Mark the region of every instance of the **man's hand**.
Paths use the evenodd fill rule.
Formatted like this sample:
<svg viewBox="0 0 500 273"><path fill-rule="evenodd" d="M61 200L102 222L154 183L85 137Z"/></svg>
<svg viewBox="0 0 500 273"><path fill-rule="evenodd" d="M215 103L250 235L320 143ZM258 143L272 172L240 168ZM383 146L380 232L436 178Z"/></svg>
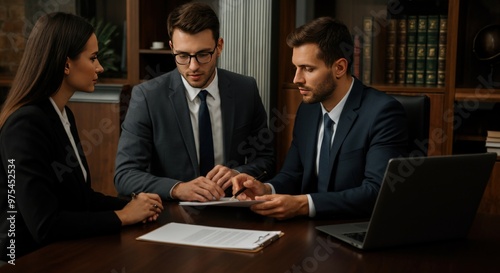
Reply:
<svg viewBox="0 0 500 273"><path fill-rule="evenodd" d="M238 172L225 166L221 165L217 165L208 173L207 173L206 177L214 182L220 187L224 190L231 186L231 178L239 174Z"/></svg>
<svg viewBox="0 0 500 273"><path fill-rule="evenodd" d="M253 177L247 174L242 173L231 179L233 187L232 189L234 194L239 190L244 187L248 188L236 198L240 200L253 200L257 196L268 194L272 193L270 186L263 183L257 180Z"/></svg>
<svg viewBox="0 0 500 273"><path fill-rule="evenodd" d="M257 204L251 205L251 210L257 213L262 215L276 218L280 220L286 219L301 215L309 215L309 210L308 199L306 195L289 195L273 194L271 195L256 196L254 200L264 200L265 202Z"/></svg>
<svg viewBox="0 0 500 273"><path fill-rule="evenodd" d="M218 185L216 183L205 177L201 176L197 178L188 182L179 183L173 188L172 193L172 198L187 201L198 201L203 202L217 200L225 196L224 190Z"/></svg>

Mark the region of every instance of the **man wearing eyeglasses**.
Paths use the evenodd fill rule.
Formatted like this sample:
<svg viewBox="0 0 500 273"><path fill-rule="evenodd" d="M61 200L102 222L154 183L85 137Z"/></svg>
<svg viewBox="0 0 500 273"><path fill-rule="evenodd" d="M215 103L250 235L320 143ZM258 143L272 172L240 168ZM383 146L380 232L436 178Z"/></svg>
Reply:
<svg viewBox="0 0 500 273"><path fill-rule="evenodd" d="M169 43L177 66L175 70L134 87L127 115L123 123L116 161L115 184L119 194L126 195L136 192L156 192L164 199L199 201L217 200L226 195L224 191L231 192L231 178L239 173L246 173L252 176L257 176L264 172L270 177L274 169L274 153L267 123L267 116L260 97L255 79L217 68L216 63L223 48L223 39L219 37L219 21L214 11L206 4L192 2L176 8L168 17Z"/></svg>

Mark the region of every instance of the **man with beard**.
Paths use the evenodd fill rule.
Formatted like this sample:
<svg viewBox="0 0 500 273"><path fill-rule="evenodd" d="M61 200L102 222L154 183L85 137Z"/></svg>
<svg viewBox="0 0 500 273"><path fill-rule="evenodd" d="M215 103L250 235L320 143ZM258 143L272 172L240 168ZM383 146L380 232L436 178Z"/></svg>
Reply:
<svg viewBox="0 0 500 273"><path fill-rule="evenodd" d="M250 207L253 211L262 215L283 219L302 215L312 217L367 217L371 214L384 174L389 159L404 155L407 143L406 116L401 104L390 96L364 85L350 74L353 46L350 33L345 25L329 17L322 17L296 29L287 37L287 44L293 48L292 62L296 68L294 81L304 99L297 112L293 133L293 139L281 171L267 183L262 183L245 174L240 174L232 179L234 193L246 186L243 193L237 197L242 200L256 199L265 201Z"/></svg>

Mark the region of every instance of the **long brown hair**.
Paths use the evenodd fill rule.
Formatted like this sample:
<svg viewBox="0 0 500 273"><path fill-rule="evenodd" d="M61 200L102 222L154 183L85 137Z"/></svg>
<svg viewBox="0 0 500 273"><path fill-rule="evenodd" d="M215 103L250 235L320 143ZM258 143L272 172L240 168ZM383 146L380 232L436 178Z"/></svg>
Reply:
<svg viewBox="0 0 500 273"><path fill-rule="evenodd" d="M59 89L63 81L65 65L67 58L73 59L77 59L82 51L83 51L88 40L94 32L93 27L84 19L78 16L71 14L59 12L55 12L40 17L34 27L27 40L26 47L17 72L0 114L0 129L4 124L9 116L22 106L39 102L50 97Z"/></svg>

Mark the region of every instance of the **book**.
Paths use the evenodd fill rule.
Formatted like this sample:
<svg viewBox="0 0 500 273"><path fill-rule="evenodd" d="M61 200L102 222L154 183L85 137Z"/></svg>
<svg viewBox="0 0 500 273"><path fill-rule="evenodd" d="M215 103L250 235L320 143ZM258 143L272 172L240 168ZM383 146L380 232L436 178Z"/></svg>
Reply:
<svg viewBox="0 0 500 273"><path fill-rule="evenodd" d="M437 76L437 84L440 85L445 85L446 59L447 36L447 15L440 15L439 18L439 32L438 49L438 53Z"/></svg>
<svg viewBox="0 0 500 273"><path fill-rule="evenodd" d="M487 133L487 137L495 137L500 138L500 131L496 131L488 130Z"/></svg>
<svg viewBox="0 0 500 273"><path fill-rule="evenodd" d="M396 34L397 38L396 45L397 49L396 54L396 83L404 84L406 76L406 52L407 46L406 42L407 36L407 20L405 15L401 15L397 20L397 32Z"/></svg>
<svg viewBox="0 0 500 273"><path fill-rule="evenodd" d="M416 53L415 76L415 84L424 84L425 82L424 78L425 78L426 59L427 33L427 15L418 15L417 20L417 34Z"/></svg>
<svg viewBox="0 0 500 273"><path fill-rule="evenodd" d="M386 83L392 84L396 82L396 43L397 39L396 35L397 27L397 19L393 17L389 19L387 29L386 55L386 72L385 77Z"/></svg>
<svg viewBox="0 0 500 273"><path fill-rule="evenodd" d="M486 143L491 142L496 142L500 143L500 137L487 137L486 139Z"/></svg>
<svg viewBox="0 0 500 273"><path fill-rule="evenodd" d="M364 16L363 19L363 47L362 45L363 50L362 57L362 82L367 85L371 84L372 61L373 41L372 42L373 34L373 26L374 18L371 16Z"/></svg>
<svg viewBox="0 0 500 273"><path fill-rule="evenodd" d="M500 148L500 142L486 142L486 145L484 145L488 148L489 147L496 147Z"/></svg>
<svg viewBox="0 0 500 273"><path fill-rule="evenodd" d="M354 35L353 38L353 43L354 47L353 58L352 72L354 77L355 76L357 79L361 79L361 39L360 35Z"/></svg>
<svg viewBox="0 0 500 273"><path fill-rule="evenodd" d="M492 152L497 153L497 156L500 156L500 147L498 148L490 147L486 147L487 151L488 152Z"/></svg>
<svg viewBox="0 0 500 273"><path fill-rule="evenodd" d="M406 44L407 42L406 65L406 84L415 84L416 54L417 30L417 15L409 15L407 18L407 39Z"/></svg>
<svg viewBox="0 0 500 273"><path fill-rule="evenodd" d="M261 250L284 235L281 231L267 231L229 228L224 228L178 223L172 222L141 236L135 239L139 240L166 243L191 246L214 248L239 251L256 252Z"/></svg>
<svg viewBox="0 0 500 273"><path fill-rule="evenodd" d="M439 15L428 15L427 19L427 38L426 51L425 74L425 81L424 79L426 85L437 85L437 76L438 54L439 27Z"/></svg>

